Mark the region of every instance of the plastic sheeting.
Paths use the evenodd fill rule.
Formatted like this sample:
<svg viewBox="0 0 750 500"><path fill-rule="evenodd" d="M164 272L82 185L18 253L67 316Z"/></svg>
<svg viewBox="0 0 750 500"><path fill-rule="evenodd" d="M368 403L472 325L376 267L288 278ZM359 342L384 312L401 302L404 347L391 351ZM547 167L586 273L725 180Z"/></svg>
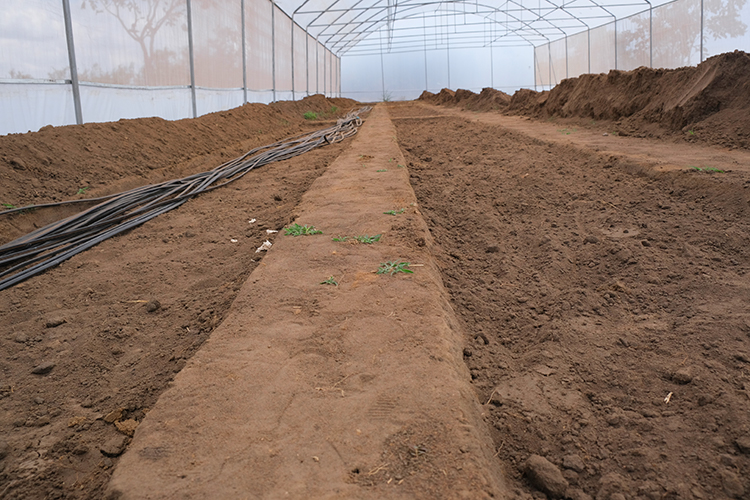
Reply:
<svg viewBox="0 0 750 500"><path fill-rule="evenodd" d="M339 94L339 60L269 0L245 0L245 45L242 44L242 0L177 0L141 1L132 5L102 0L70 1L83 119L86 122L157 116L168 119L193 117L189 50L188 3L191 11L196 110L197 116L243 105L243 50L246 62L247 101L256 102L299 98L326 90L327 95ZM4 0L0 34L0 133L25 132L48 124L59 125L74 123L75 119L65 27L61 0ZM292 56L295 63L294 95L292 91ZM292 55L292 35L296 44Z"/></svg>

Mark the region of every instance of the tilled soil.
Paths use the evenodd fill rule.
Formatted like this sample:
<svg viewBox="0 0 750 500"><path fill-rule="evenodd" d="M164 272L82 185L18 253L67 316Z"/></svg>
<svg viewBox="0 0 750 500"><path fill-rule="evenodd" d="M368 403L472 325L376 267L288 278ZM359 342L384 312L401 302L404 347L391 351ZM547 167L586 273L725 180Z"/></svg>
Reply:
<svg viewBox="0 0 750 500"><path fill-rule="evenodd" d="M294 211L303 193L345 146L337 144L255 170L229 186L197 197L183 206L129 232L106 241L47 272L0 293L0 441L0 498L102 498L109 475L137 426L172 379L225 316L239 289L264 255L255 251L265 240L274 241L276 232L294 219ZM181 142L189 163L175 166L169 163L169 152L159 153L159 142L146 140L129 146L126 157L151 156L157 169L127 171L127 161L113 161L113 168L98 175L93 195L173 177L176 170L192 173L207 170L250 149L300 131L322 129L331 123L304 122L301 112L310 102L273 105L276 109L255 115L244 107L221 115L235 115L229 138L215 130L216 150L207 150L192 137L213 129L212 123L227 116L207 116L192 122L158 122L154 119L133 120L118 124L90 124L83 127L108 132L117 125L142 138L151 134L154 122L163 127L165 142L169 142L169 131L176 127L191 132L173 139ZM33 175L39 184L35 200L49 201L80 186L79 172L69 156L60 169L34 161L26 146L40 142L39 133L4 138L19 145L16 157L26 166L20 174ZM3 242L61 216L71 210L43 209L3 219ZM88 133L81 126L53 129L59 140L50 146L84 155L74 144L84 135L95 150L108 148L107 135ZM323 100L317 104L318 111L328 111L334 102ZM5 193L16 193L17 178ZM238 139L242 128L247 130L246 139ZM3 174L13 178L13 172L3 169Z"/></svg>
<svg viewBox="0 0 750 500"><path fill-rule="evenodd" d="M750 175L742 172L710 173L693 171L659 173L593 152L547 143L497 127L450 117L423 117L431 112L411 103L390 107L421 209L438 247L437 258L466 336L465 358L500 460L517 498L563 497L574 499L744 498L749 490L750 415L748 370L750 366L750 280L750 227L748 220ZM552 464L549 474L540 473L539 457Z"/></svg>

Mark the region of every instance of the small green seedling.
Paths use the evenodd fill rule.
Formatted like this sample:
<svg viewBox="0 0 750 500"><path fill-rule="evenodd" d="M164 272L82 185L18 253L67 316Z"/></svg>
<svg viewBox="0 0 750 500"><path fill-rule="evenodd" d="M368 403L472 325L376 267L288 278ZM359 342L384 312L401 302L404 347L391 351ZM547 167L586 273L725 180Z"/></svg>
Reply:
<svg viewBox="0 0 750 500"><path fill-rule="evenodd" d="M303 114L305 120L315 120L319 117L318 116L316 112L309 111Z"/></svg>
<svg viewBox="0 0 750 500"><path fill-rule="evenodd" d="M718 169L714 167L704 167L704 168L693 166L692 165L688 167L699 172L721 173L726 173L722 170Z"/></svg>
<svg viewBox="0 0 750 500"><path fill-rule="evenodd" d="M384 212L383 213L383 214L392 215L394 216L405 212L405 208L402 208L398 210L391 210Z"/></svg>
<svg viewBox="0 0 750 500"><path fill-rule="evenodd" d="M377 172L387 172L387 169L379 169L377 170L375 171Z"/></svg>
<svg viewBox="0 0 750 500"><path fill-rule="evenodd" d="M692 130L688 130L687 133L689 135L695 135L695 134L694 130L690 129Z"/></svg>
<svg viewBox="0 0 750 500"><path fill-rule="evenodd" d="M382 235L383 234L379 234L374 236L363 235L354 237L354 241L355 240L360 243L367 244L371 244L379 241Z"/></svg>
<svg viewBox="0 0 750 500"><path fill-rule="evenodd" d="M348 236L337 236L332 238L332 240L335 242L344 242L348 240Z"/></svg>
<svg viewBox="0 0 750 500"><path fill-rule="evenodd" d="M76 194L78 195L85 194L88 189L90 189L90 187L89 186L85 186L80 188L79 188Z"/></svg>
<svg viewBox="0 0 750 500"><path fill-rule="evenodd" d="M322 231L318 230L313 226L307 226L309 225L302 226L296 223L289 227L285 228L285 235L298 236L307 235L322 234Z"/></svg>
<svg viewBox="0 0 750 500"><path fill-rule="evenodd" d="M398 168L405 168L405 166L401 164L398 164Z"/></svg>
<svg viewBox="0 0 750 500"><path fill-rule="evenodd" d="M338 286L338 282L335 280L333 276L330 276L330 277L319 283L322 285L329 285Z"/></svg>
<svg viewBox="0 0 750 500"><path fill-rule="evenodd" d="M381 264L379 270L378 268L377 274L388 274L393 275L400 272L407 273L413 273L413 271L407 268L410 264L409 262L393 261L389 261Z"/></svg>
<svg viewBox="0 0 750 500"><path fill-rule="evenodd" d="M331 114L335 114L338 110L338 107L334 106L331 106L329 110L330 115Z"/></svg>
<svg viewBox="0 0 750 500"><path fill-rule="evenodd" d="M18 208L15 205L7 203L2 203L2 206L8 209L13 209Z"/></svg>

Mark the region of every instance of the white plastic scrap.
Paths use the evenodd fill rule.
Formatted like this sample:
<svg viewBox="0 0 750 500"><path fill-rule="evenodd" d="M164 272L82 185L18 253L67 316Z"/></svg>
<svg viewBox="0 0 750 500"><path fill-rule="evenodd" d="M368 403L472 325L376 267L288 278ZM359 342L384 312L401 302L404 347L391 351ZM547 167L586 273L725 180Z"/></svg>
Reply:
<svg viewBox="0 0 750 500"><path fill-rule="evenodd" d="M255 253L258 253L262 251L266 251L270 249L272 245L273 244L269 241L267 240L259 247L258 248Z"/></svg>
<svg viewBox="0 0 750 500"><path fill-rule="evenodd" d="M229 242L233 243L237 243L238 241L238 240L233 238L229 240L231 241Z"/></svg>
<svg viewBox="0 0 750 500"><path fill-rule="evenodd" d="M248 221L249 224L252 224L256 222L256 219L254 218L250 219Z"/></svg>
<svg viewBox="0 0 750 500"><path fill-rule="evenodd" d="M267 234L279 233L278 232L280 231L276 230L268 229L266 230Z"/></svg>

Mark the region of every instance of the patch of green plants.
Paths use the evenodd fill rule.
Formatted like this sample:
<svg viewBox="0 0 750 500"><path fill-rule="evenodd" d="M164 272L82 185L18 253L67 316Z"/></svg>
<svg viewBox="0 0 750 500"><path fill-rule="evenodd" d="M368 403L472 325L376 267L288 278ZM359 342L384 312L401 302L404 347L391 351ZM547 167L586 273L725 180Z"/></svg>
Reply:
<svg viewBox="0 0 750 500"><path fill-rule="evenodd" d="M317 113L312 111L309 111L304 113L304 119L309 120L316 120L318 117Z"/></svg>
<svg viewBox="0 0 750 500"><path fill-rule="evenodd" d="M384 212L383 213L383 214L392 215L394 216L405 212L405 208L402 208L398 210L391 210Z"/></svg>
<svg viewBox="0 0 750 500"><path fill-rule="evenodd" d="M725 173L725 171L719 169L714 167L703 167L703 168L695 166L688 167L699 172L718 173Z"/></svg>
<svg viewBox="0 0 750 500"><path fill-rule="evenodd" d="M398 168L405 168L405 166L401 164L398 164Z"/></svg>
<svg viewBox="0 0 750 500"><path fill-rule="evenodd" d="M342 242L351 241L359 243L367 244L371 244L379 241L382 235L382 234L372 236L364 235L350 237L348 236L338 236L331 239L335 242Z"/></svg>
<svg viewBox="0 0 750 500"><path fill-rule="evenodd" d="M387 274L394 275L399 272L406 273L413 273L413 271L408 268L410 264L409 262L393 261L389 261L381 264L376 274Z"/></svg>
<svg viewBox="0 0 750 500"><path fill-rule="evenodd" d="M85 186L78 189L76 194L78 195L85 194L88 189L89 191L90 187L91 186Z"/></svg>
<svg viewBox="0 0 750 500"><path fill-rule="evenodd" d="M330 276L330 277L319 283L322 285L329 285L338 286L338 282L334 279L334 276Z"/></svg>
<svg viewBox="0 0 750 500"><path fill-rule="evenodd" d="M565 129L559 129L558 131L563 134L568 135L577 131L576 127L571 129L567 128L563 128Z"/></svg>
<svg viewBox="0 0 750 500"><path fill-rule="evenodd" d="M379 169L377 170L375 171L377 172L387 172L387 169Z"/></svg>
<svg viewBox="0 0 750 500"><path fill-rule="evenodd" d="M6 208L9 209L13 209L18 208L15 205L7 203L2 203L1 205Z"/></svg>
<svg viewBox="0 0 750 500"><path fill-rule="evenodd" d="M329 110L329 114L334 114L338 112L338 107L335 106L331 106Z"/></svg>
<svg viewBox="0 0 750 500"><path fill-rule="evenodd" d="M691 129L687 131L687 134L690 135L695 135L695 134L694 130Z"/></svg>
<svg viewBox="0 0 750 500"><path fill-rule="evenodd" d="M291 226L285 228L285 235L298 236L302 236L318 234L322 234L322 231L318 230L313 226L306 225L302 226L296 223Z"/></svg>

